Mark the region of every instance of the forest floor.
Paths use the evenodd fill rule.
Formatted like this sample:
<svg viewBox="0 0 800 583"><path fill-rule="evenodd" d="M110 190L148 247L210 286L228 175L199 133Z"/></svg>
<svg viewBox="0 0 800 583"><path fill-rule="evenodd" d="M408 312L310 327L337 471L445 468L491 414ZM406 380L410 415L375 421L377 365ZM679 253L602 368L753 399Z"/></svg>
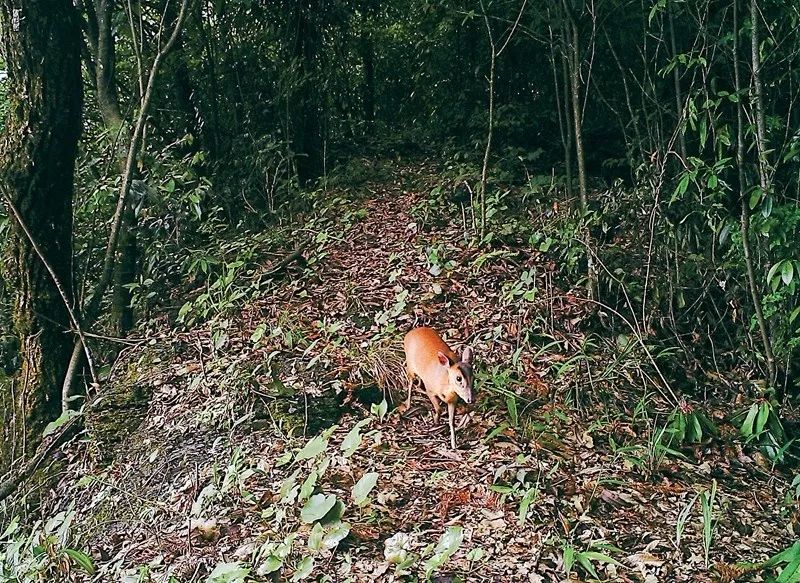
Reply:
<svg viewBox="0 0 800 583"><path fill-rule="evenodd" d="M602 580L648 582L761 581L762 573L743 574L739 561L760 562L794 542L795 498L786 503L790 480L736 440L736 431L716 412L731 405L708 403L705 411L719 423L720 435L698 446L671 453L658 444L671 405L650 380L645 355L634 349L621 353L617 339L590 333L587 322L597 314L580 289L559 289L550 260L524 246L477 250L466 245L459 205L444 206L424 219L429 193L439 180L433 166L396 166L389 178L337 196L322 221L310 222L294 234L310 237L305 266L290 266L282 278L261 278L279 256L241 272L250 299L198 326L173 328L165 317L151 324L145 341L126 350L112 371L109 387L133 386L149 400L142 422L114 447L88 439L71 447L52 508L75 508L74 522L100 570L97 580L158 581L259 581L278 580L395 581L425 579L426 571L434 581L528 581ZM446 419L432 424L428 399L417 391L411 410L401 413L394 407L403 400L402 339L405 330L422 323L437 327L454 348L471 344L477 364L477 404L456 413L458 450L450 450ZM364 475L377 478L375 489L352 488ZM389 398L388 410L381 409L378 386ZM328 526L316 526L315 518L327 513Z"/></svg>

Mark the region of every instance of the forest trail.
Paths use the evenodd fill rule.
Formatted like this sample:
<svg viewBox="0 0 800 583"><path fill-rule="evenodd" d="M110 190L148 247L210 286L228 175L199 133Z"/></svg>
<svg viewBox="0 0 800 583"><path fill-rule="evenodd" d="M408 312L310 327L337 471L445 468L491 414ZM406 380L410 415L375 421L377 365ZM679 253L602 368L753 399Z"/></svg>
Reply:
<svg viewBox="0 0 800 583"><path fill-rule="evenodd" d="M139 369L138 387L152 395L145 421L122 445L109 469L76 461L58 489L77 504L79 520L97 533L89 543L109 571L149 564L184 581L202 581L222 562L265 574L272 556L286 577L302 574L313 556L313 577L328 575L332 581L389 581L429 572L435 581L564 581L566 570L616 581L711 581L734 568L725 563L745 557L758 562L790 542L778 519L778 502L787 484L766 480L760 467L740 452L714 442L687 454L696 458L665 457L654 450L652 434L665 420L629 419L621 411L633 411L643 389L631 381L636 370L614 361L612 341L588 355L580 301L553 289L547 259L529 250L498 247L487 253L464 245L462 219L455 204L438 221L421 221L414 206L426 198L436 177L432 166L395 167L391 178L332 204L330 220L311 224L297 233L313 238L306 270L295 269L277 285L270 285L243 309L183 332L162 332L156 357L151 346L138 346L113 373L118 382ZM401 337L410 326L426 323L443 331L454 347L470 342L478 365L477 402L457 435L459 451L450 451L446 420L433 427L428 400L419 392L408 414L372 412L358 401L374 386L403 389ZM333 550L326 548L300 511L312 493L341 501L349 535ZM699 493L714 489L719 505L709 569L705 566ZM378 483L365 502L353 500L353 485L374 472ZM679 550L674 543L680 514L690 504ZM409 560L399 571L384 558L388 539L395 558ZM312 438L311 428L322 429L336 422L332 429ZM545 346L525 345L524 338L539 338ZM342 418L330 413L346 402ZM98 478L87 483L83 469ZM314 404L332 399L326 410Z"/></svg>

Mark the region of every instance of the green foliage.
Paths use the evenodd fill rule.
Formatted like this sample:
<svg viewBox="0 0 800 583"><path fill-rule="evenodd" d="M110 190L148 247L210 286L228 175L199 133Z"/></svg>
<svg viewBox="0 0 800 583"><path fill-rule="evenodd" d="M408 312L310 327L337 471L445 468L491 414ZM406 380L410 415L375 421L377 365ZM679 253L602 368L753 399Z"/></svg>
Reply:
<svg viewBox="0 0 800 583"><path fill-rule="evenodd" d="M717 430L714 425L703 412L691 406L686 403L682 403L679 409L676 409L669 418L665 434L668 446L674 443L678 445L689 443L700 443L707 437L712 436L717 434Z"/></svg>
<svg viewBox="0 0 800 583"><path fill-rule="evenodd" d="M621 564L607 554L608 551L620 552L620 550L610 545L604 543L596 542L591 543L587 550L578 550L570 543L564 540L563 545L563 566L565 575L569 578L577 567L595 579L599 579L595 564L609 564L618 565ZM602 550L607 552L599 552Z"/></svg>
<svg viewBox="0 0 800 583"><path fill-rule="evenodd" d="M18 518L13 518L0 537L0 581L11 583L37 583L44 580L66 580L81 574L95 575L95 566L89 554L70 546L74 525L75 511L71 509L57 514L45 522L39 521L35 522L29 531L23 531Z"/></svg>

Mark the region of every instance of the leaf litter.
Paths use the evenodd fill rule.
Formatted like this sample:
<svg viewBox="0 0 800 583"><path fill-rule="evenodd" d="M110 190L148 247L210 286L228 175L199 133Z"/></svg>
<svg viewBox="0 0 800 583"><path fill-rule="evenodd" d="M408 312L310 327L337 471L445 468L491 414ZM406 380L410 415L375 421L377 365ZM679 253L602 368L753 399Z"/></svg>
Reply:
<svg viewBox="0 0 800 583"><path fill-rule="evenodd" d="M433 581L555 581L592 579L645 582L762 580L735 567L738 561L759 562L795 541L796 504L784 505L787 477L743 453L732 428L690 452L653 461L648 432L658 425L634 421L634 408L648 390L651 409L663 425L669 407L643 380L641 361L620 359L615 343L589 334L584 323L595 314L580 288L558 289L554 261L526 247L496 245L488 253L465 245L461 211L444 206L434 222L416 214L439 179L433 165L395 166L392 181L369 185L366 198L342 191L330 211L334 218L307 227L314 239L306 267L288 267L286 275L269 282L240 311L188 329L172 329L164 319L149 341L125 351L120 360L142 366L114 366L109 387L140 370L134 385L148 397L141 422L117 443L84 441L69 447L59 486L43 501L53 512L74 503L83 540L98 566L99 580L116 580L147 565L155 580L214 581L209 576L270 578L279 571L286 580L397 581L429 576ZM400 414L393 408L403 400L402 334L411 326L434 325L453 346L473 345L479 370L476 406L459 410L458 451L450 451L446 420L433 425L426 397L417 391L411 410ZM709 567L705 565L700 504L686 511L688 503L717 483ZM333 412L315 408L315 402L327 397ZM383 398L390 404L385 413L377 406ZM683 514L684 524L678 542L675 535Z"/></svg>

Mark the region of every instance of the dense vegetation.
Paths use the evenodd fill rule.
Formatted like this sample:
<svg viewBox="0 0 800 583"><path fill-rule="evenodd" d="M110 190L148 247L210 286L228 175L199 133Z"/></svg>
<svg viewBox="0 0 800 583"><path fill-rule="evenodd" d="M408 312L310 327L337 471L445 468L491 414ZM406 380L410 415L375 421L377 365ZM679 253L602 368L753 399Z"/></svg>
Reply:
<svg viewBox="0 0 800 583"><path fill-rule="evenodd" d="M0 81L3 268L0 293L3 505L0 581L77 580L98 569L97 580L241 581L318 577L359 580L385 557L398 577L521 578L485 557L489 537L469 517L444 523L450 508L482 501L546 532L530 545L540 577L645 580L650 566L668 580L753 577L800 581L800 543L795 543L797 406L800 362L800 6L779 0L682 1L535 0L274 0L50 0L40 9L18 0L1 0L0 29L8 78ZM406 487L419 478L397 417L389 413L402 383L401 335L414 324L428 323L475 347L481 396L459 451L469 462L450 465L448 493L418 512L442 515L441 529L420 521L416 548L385 509L414 495L389 489L392 459L404 459ZM129 457L136 504L184 523L207 544L245 529L259 543L231 560L227 548L205 554L193 573L176 571L180 559L130 551L131 534L100 545L110 515L131 508L111 486ZM653 483L686 486L665 508L675 555L648 564L649 542L630 533L659 515L618 525L619 512L562 503L577 493L598 489L601 506L649 505ZM152 501L169 498L144 479L166 454L191 482L191 508L169 513ZM236 505L259 509L260 526L226 516ZM482 468L491 468L491 495L469 490ZM574 485L577 470L608 475L608 482ZM739 486L752 489L757 510L732 494ZM320 566L331 559L354 562L347 573ZM621 499L608 484L629 484L638 495ZM713 549L731 531L744 546ZM700 526L694 539L683 531L694 514ZM438 433L424 457L447 444ZM191 426L199 442L173 436ZM221 536L213 512L228 520ZM352 487L352 509L339 498ZM193 458L194 446L214 454Z"/></svg>

